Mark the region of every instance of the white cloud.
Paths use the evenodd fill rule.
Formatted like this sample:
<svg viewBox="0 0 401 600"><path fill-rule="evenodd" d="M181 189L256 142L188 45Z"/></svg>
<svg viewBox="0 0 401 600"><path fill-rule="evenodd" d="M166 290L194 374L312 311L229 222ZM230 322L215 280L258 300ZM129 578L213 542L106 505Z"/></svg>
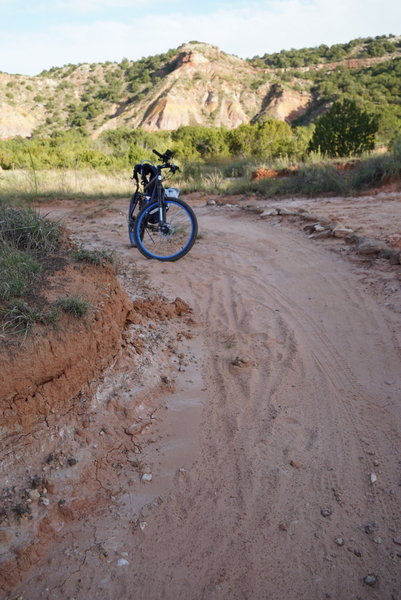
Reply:
<svg viewBox="0 0 401 600"><path fill-rule="evenodd" d="M136 8L147 4L149 0L53 0L52 2L43 4L50 10L53 11L60 9L71 12L92 12L106 9L127 8Z"/></svg>
<svg viewBox="0 0 401 600"><path fill-rule="evenodd" d="M138 10L136 17L129 22L96 21L86 25L60 25L42 32L24 33L19 36L3 33L0 37L0 68L9 72L32 74L53 66L81 62L119 61L123 57L134 59L162 52L193 39L217 45L226 52L245 57L292 48L316 46L322 43L330 44L349 41L353 38L391 33L397 34L393 27L401 23L401 3L390 0L381 0L379 9L377 0L282 0L249 4L246 9L216 10L208 15L200 14L192 15L187 12L178 12L150 17ZM105 4L112 0L96 0ZM93 0L81 0L88 5ZM116 0L117 4L126 0Z"/></svg>

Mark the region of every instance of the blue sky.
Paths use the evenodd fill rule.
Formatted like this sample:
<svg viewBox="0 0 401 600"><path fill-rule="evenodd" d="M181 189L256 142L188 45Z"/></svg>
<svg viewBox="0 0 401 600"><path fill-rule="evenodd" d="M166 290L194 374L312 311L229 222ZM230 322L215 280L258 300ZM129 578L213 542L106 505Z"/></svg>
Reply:
<svg viewBox="0 0 401 600"><path fill-rule="evenodd" d="M234 0L228 1L156 0L0 0L0 71L33 75L45 69L70 63L88 62L119 61L125 57L132 60L166 51L190 40L196 40L217 45L224 51L244 58L280 50L346 42L354 38L387 34L401 35L401 0Z"/></svg>

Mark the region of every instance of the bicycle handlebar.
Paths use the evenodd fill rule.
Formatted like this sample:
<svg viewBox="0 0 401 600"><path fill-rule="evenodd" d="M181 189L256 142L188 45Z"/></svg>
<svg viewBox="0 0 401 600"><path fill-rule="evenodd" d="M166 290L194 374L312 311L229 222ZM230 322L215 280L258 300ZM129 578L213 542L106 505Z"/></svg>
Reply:
<svg viewBox="0 0 401 600"><path fill-rule="evenodd" d="M157 150L153 149L152 152L158 156L160 160L161 160L167 164L172 157L173 156L173 152L169 150L165 150L167 151L163 154L159 153Z"/></svg>

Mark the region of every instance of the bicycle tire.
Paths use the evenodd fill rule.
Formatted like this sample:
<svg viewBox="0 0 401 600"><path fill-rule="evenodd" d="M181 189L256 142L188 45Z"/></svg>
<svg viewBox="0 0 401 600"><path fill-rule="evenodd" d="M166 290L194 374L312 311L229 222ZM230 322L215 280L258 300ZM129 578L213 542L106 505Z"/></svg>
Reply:
<svg viewBox="0 0 401 600"><path fill-rule="evenodd" d="M166 199L164 201L166 205L166 225L169 230L163 233L160 229L159 225L149 222L151 218L151 214L158 206L158 202L151 202L144 207L139 213L135 221L134 231L134 235L137 248L145 257L155 259L162 261L175 261L183 257L190 251L196 240L198 229L198 224L195 214L190 206L183 201L178 199Z"/></svg>
<svg viewBox="0 0 401 600"><path fill-rule="evenodd" d="M137 216L141 210L140 203L139 206L139 210L136 211L136 207L138 206L138 201L135 193L131 198L129 210L128 215L128 233L130 242L132 247L137 247L134 231L135 227L135 223ZM138 214L135 214L135 210L136 212Z"/></svg>

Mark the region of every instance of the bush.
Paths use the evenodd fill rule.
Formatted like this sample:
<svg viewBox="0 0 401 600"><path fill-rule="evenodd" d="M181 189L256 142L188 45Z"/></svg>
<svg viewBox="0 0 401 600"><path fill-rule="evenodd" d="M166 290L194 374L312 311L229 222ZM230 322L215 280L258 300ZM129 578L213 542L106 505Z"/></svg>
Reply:
<svg viewBox="0 0 401 600"><path fill-rule="evenodd" d="M317 151L328 156L335 157L342 157L361 154L374 148L375 140L375 135L378 129L378 118L358 107L355 101L349 100L345 100L341 102L335 102L327 113L326 113L317 120L316 127L309 145L309 151Z"/></svg>

